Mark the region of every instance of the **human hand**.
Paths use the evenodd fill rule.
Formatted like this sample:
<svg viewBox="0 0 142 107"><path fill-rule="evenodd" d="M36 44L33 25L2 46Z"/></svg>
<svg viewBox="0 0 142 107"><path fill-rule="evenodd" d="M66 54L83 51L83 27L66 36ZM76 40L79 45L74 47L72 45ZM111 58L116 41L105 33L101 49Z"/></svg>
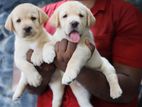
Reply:
<svg viewBox="0 0 142 107"><path fill-rule="evenodd" d="M73 43L65 39L61 40L61 41L56 43L55 49L56 53L55 63L56 67L64 71L65 71L66 67L68 62L72 56L72 55L75 50L77 46L77 44L75 43ZM94 51L95 47L92 43L91 44L89 40L86 40L85 43L90 50L92 54Z"/></svg>
<svg viewBox="0 0 142 107"><path fill-rule="evenodd" d="M55 63L56 67L64 71L65 71L67 64L72 55L76 48L77 44L75 43L69 42L68 40L64 39L56 43L55 48L56 54Z"/></svg>
<svg viewBox="0 0 142 107"><path fill-rule="evenodd" d="M54 64L50 64L44 63L39 66L35 66L35 67L42 77L43 81L42 79L41 85L37 87L33 87L29 85L27 85L27 88L29 92L35 94L39 94L37 95L41 94L46 91L47 87L51 77L55 70L55 65ZM33 52L33 50L29 50L27 53L27 59L31 64L31 56Z"/></svg>

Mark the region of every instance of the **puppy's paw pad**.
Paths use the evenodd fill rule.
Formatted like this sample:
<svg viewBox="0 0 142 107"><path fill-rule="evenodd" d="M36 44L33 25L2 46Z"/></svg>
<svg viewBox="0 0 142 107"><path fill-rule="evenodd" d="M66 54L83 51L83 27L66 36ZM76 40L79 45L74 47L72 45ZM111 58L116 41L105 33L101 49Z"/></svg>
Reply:
<svg viewBox="0 0 142 107"><path fill-rule="evenodd" d="M42 80L42 79L41 75L37 72L32 72L32 74L28 76L27 75L27 80L29 84L30 85L36 87L37 87L41 84Z"/></svg>
<svg viewBox="0 0 142 107"><path fill-rule="evenodd" d="M63 76L62 80L62 84L68 85L73 81L76 79L77 75L76 73L65 73Z"/></svg>
<svg viewBox="0 0 142 107"><path fill-rule="evenodd" d="M43 54L43 58L44 62L45 62L49 64L53 62L56 55L53 47L51 46L47 47L46 46L46 51L44 48Z"/></svg>
<svg viewBox="0 0 142 107"><path fill-rule="evenodd" d="M120 87L116 87L118 88L114 88L110 90L110 96L114 99L118 98L122 95L122 91Z"/></svg>
<svg viewBox="0 0 142 107"><path fill-rule="evenodd" d="M33 53L31 57L31 61L35 66L39 66L43 63L42 52L33 52Z"/></svg>

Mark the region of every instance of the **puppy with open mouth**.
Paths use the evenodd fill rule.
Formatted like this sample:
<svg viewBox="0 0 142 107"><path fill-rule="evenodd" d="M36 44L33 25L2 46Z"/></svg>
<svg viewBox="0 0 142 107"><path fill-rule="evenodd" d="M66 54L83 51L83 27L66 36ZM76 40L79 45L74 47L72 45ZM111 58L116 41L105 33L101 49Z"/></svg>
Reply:
<svg viewBox="0 0 142 107"><path fill-rule="evenodd" d="M95 24L95 19L90 10L85 6L79 2L75 1L67 1L57 8L54 12L49 21L53 26L57 28L52 40L53 40L54 44L45 46L44 50L43 51L43 56L45 60L45 62L48 62L48 56L45 54L47 50L52 49L53 49L55 53L55 42L60 41L65 38L72 42L76 43L78 44L76 49L73 54L68 63L66 69L64 73L60 70L58 68L57 70L54 74L49 84L52 90L53 94L53 96L52 107L60 107L62 99L64 89L64 85L61 84L70 85L71 88L80 106L81 107L93 107L91 103L90 102L90 95L88 91L78 82L75 80L80 71L83 66L86 66L101 72L105 75L110 87L110 96L114 99L120 97L122 93L122 91L119 85L117 76L114 67L109 63L107 59L101 56L97 50L96 48L93 53L93 55L87 46L85 45L85 41L86 39L90 41L91 43L95 45L93 36L90 30L90 27Z"/></svg>
<svg viewBox="0 0 142 107"><path fill-rule="evenodd" d="M28 84L35 87L39 86L42 80L42 78L34 66L40 66L43 61L42 49L43 49L45 43L49 41L50 40L50 36L45 30L43 27L43 24L47 21L48 17L47 16L41 9L36 6L32 4L27 3L21 4L14 8L14 9L10 14L7 19L4 27L10 31L14 32L15 36L15 49L14 58L16 66L18 67L21 72L21 77L15 92L13 96L13 100L17 100L22 94L24 90L26 85ZM26 54L29 49L33 49L33 53L31 57L31 63L26 60ZM53 61L53 59L48 59L51 61Z"/></svg>

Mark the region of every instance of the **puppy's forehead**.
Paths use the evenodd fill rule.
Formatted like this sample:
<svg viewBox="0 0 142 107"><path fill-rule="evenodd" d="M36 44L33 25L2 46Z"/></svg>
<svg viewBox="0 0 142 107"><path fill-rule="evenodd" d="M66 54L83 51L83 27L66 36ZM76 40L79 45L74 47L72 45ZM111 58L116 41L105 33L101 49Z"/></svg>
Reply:
<svg viewBox="0 0 142 107"><path fill-rule="evenodd" d="M12 13L15 18L15 16L18 17L29 17L33 15L34 16L38 15L37 9L34 5L26 3L24 4L18 5L13 11Z"/></svg>
<svg viewBox="0 0 142 107"><path fill-rule="evenodd" d="M77 1L69 1L67 2L66 2L60 6L59 10L62 10L59 12L64 13L68 13L72 14L81 13L79 12L84 13L85 12L85 8L86 8L84 5Z"/></svg>

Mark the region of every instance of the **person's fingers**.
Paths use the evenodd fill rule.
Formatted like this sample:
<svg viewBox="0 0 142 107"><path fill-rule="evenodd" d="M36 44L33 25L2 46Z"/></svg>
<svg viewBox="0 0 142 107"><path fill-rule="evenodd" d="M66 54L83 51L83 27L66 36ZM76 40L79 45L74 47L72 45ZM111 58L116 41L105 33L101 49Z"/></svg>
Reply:
<svg viewBox="0 0 142 107"><path fill-rule="evenodd" d="M59 46L60 42L58 41L55 45L55 51L57 54L59 50Z"/></svg>
<svg viewBox="0 0 142 107"><path fill-rule="evenodd" d="M63 57L67 47L68 42L67 44L67 40L64 39L62 40L61 41L56 43L55 49L56 53L56 57L57 61L63 61L64 60Z"/></svg>
<svg viewBox="0 0 142 107"><path fill-rule="evenodd" d="M87 39L86 38L85 43L90 50L93 55L94 49L95 51L95 46Z"/></svg>
<svg viewBox="0 0 142 107"><path fill-rule="evenodd" d="M69 41L68 42L66 53L70 52L71 49L74 53L74 51L76 48L77 44Z"/></svg>
<svg viewBox="0 0 142 107"><path fill-rule="evenodd" d="M61 41L56 43L56 49L55 47L56 53L56 57L55 62L54 62L57 67L66 65L64 63L63 65L64 59L64 54L66 50L67 46L68 42L67 44L68 41L64 39L62 40ZM62 64L61 65L61 63L62 63Z"/></svg>
<svg viewBox="0 0 142 107"><path fill-rule="evenodd" d="M58 41L55 46L56 56L55 60L56 58L55 63L55 64L59 62L60 61L62 61L62 58L60 48L60 41Z"/></svg>
<svg viewBox="0 0 142 107"><path fill-rule="evenodd" d="M64 59L69 60L71 57L76 48L77 44L69 41L68 42L67 48L65 54Z"/></svg>
<svg viewBox="0 0 142 107"><path fill-rule="evenodd" d="M31 57L33 52L32 48L31 50L30 48L26 54L26 57L27 61L31 62Z"/></svg>
<svg viewBox="0 0 142 107"><path fill-rule="evenodd" d="M59 47L60 52L63 53L65 52L67 47L68 41L66 39L62 39L64 40L61 40Z"/></svg>

